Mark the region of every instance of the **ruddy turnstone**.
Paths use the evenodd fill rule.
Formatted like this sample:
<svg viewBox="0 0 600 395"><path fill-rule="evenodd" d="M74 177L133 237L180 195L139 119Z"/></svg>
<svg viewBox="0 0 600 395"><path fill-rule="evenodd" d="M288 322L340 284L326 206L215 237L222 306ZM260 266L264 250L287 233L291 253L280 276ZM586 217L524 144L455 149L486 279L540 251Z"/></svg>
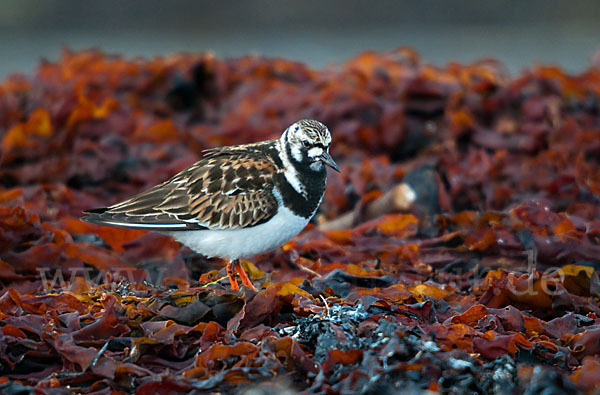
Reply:
<svg viewBox="0 0 600 395"><path fill-rule="evenodd" d="M328 152L332 137L326 126L316 120L301 120L286 128L280 139L244 145L215 148L207 151L204 158L162 183L129 199L109 207L87 210L82 220L96 224L129 228L152 230L167 234L193 250L208 257L218 257L228 259L227 273L233 290L239 290L234 268L247 288L255 289L238 260L267 252L282 245L300 232L316 212L324 195L326 184L326 165L339 172L338 167Z"/></svg>

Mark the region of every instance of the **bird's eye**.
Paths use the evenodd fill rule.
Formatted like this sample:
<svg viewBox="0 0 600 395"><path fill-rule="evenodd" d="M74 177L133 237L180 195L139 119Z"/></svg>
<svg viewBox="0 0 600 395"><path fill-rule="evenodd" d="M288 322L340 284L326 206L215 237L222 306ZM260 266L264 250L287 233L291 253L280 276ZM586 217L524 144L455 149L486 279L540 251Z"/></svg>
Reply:
<svg viewBox="0 0 600 395"><path fill-rule="evenodd" d="M308 141L304 141L303 139L302 144L302 146L306 148L307 147L309 147L309 145Z"/></svg>

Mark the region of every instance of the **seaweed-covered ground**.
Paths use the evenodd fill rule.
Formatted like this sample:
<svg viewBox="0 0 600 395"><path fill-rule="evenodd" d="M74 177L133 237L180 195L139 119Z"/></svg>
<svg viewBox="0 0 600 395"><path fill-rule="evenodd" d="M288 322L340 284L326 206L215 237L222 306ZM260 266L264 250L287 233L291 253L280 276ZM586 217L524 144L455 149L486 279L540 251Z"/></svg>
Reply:
<svg viewBox="0 0 600 395"><path fill-rule="evenodd" d="M42 62L32 75L13 75L0 84L0 392L5 393L233 393L398 393L595 393L600 387L600 64L579 75L568 75L557 67L537 66L511 77L493 60L469 65L430 66L407 48L385 53L364 53L344 63L321 70L285 60L252 57L224 60L205 54L188 54L150 60L130 60L97 52L65 52L57 63ZM199 158L203 149L278 137L286 126L301 118L315 118L328 125L333 135L332 154L343 171L329 176L327 192L318 215L300 235L277 250L242 263L260 291L231 291L222 260L202 258L160 234L95 226L78 221L83 209L111 204L162 181Z"/></svg>

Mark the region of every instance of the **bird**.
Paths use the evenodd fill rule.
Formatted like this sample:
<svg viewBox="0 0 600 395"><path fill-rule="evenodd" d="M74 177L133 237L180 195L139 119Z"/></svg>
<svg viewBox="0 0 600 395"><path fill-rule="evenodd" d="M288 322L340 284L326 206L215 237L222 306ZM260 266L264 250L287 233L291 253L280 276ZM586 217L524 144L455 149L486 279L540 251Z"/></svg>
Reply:
<svg viewBox="0 0 600 395"><path fill-rule="evenodd" d="M194 251L207 257L217 257L228 260L226 271L232 290L239 290L234 269L245 287L257 291L240 264L240 259L247 258L274 250L293 238L305 227L317 211L325 194L327 176L326 165L339 173L339 168L330 154L331 134L328 128L320 121L303 119L286 128L279 139L234 146L226 146L205 150L203 158L164 182L119 203L106 207L84 210L83 221L100 225L156 231L168 235Z"/></svg>

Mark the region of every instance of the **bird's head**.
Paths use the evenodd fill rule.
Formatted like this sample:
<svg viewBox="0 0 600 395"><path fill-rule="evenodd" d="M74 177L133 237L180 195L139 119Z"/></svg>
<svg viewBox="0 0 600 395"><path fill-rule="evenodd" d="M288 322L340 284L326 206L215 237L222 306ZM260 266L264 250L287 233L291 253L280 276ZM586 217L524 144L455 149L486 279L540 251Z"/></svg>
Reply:
<svg viewBox="0 0 600 395"><path fill-rule="evenodd" d="M330 155L328 151L331 140L331 136L330 132L326 126L320 122L313 120L301 120L288 127L282 136L282 147L288 150L288 156L293 160L301 164L305 164L314 171L320 171L324 164L339 172L339 168Z"/></svg>

